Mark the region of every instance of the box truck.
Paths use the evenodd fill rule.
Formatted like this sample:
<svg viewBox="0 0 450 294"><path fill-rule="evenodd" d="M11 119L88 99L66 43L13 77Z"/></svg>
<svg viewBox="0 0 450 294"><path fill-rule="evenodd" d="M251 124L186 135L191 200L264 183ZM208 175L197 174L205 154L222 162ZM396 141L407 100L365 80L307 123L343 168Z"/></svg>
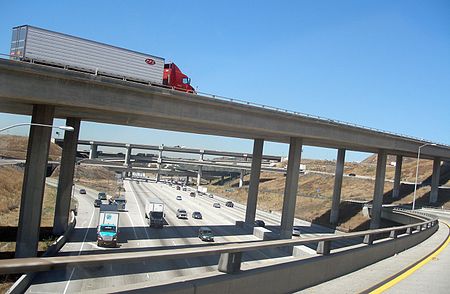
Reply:
<svg viewBox="0 0 450 294"><path fill-rule="evenodd" d="M10 55L12 59L53 66L126 80L159 86L167 87L186 92L195 93L194 89L190 84L190 78L184 74L174 63L166 63L164 58L101 43L28 25L13 27Z"/></svg>
<svg viewBox="0 0 450 294"><path fill-rule="evenodd" d="M97 246L108 246L117 247L118 238L119 220L119 213L117 210L117 205L113 204L109 205L103 204L100 207L99 220L97 230Z"/></svg>
<svg viewBox="0 0 450 294"><path fill-rule="evenodd" d="M159 203L153 202L147 200L145 206L145 217L149 219L149 223L148 221L150 227L155 227L162 228L164 224L164 205L163 203Z"/></svg>

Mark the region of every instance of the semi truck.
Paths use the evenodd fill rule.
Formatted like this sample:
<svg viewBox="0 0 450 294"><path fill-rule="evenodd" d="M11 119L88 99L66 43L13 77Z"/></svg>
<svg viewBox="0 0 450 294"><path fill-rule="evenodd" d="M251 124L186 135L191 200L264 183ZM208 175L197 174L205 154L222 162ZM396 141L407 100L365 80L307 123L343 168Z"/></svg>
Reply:
<svg viewBox="0 0 450 294"><path fill-rule="evenodd" d="M119 213L117 210L117 204L106 205L108 204L101 204L100 207L99 220L97 230L97 246L108 246L117 247L118 238L119 222Z"/></svg>
<svg viewBox="0 0 450 294"><path fill-rule="evenodd" d="M126 206L127 200L126 200L124 195L115 195L115 196L110 198L109 201L109 203L115 203L117 205L117 209L123 211L127 210L126 209Z"/></svg>
<svg viewBox="0 0 450 294"><path fill-rule="evenodd" d="M162 228L164 224L164 204L162 203L152 202L147 200L145 206L145 217L149 219L149 226L152 227Z"/></svg>
<svg viewBox="0 0 450 294"><path fill-rule="evenodd" d="M32 26L28 25L13 27L10 55L11 59L59 67L88 73L157 86L167 87L184 92L195 93L190 78L181 71L176 64L170 62L166 63L164 58L159 57L126 49L89 40Z"/></svg>

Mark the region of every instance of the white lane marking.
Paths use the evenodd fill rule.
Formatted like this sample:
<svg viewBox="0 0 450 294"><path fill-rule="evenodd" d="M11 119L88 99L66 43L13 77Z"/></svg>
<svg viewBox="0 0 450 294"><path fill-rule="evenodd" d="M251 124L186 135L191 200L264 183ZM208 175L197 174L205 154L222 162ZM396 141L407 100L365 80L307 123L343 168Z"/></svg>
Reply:
<svg viewBox="0 0 450 294"><path fill-rule="evenodd" d="M130 216L128 212L126 212L126 214L128 217L131 223L134 234L136 240L138 240L137 234L135 228L134 224L131 217ZM139 246L139 242L137 242L138 247Z"/></svg>
<svg viewBox="0 0 450 294"><path fill-rule="evenodd" d="M145 231L147 238L148 239L150 239L149 234L148 236L147 228L144 227L146 227L145 220L141 211L139 207L139 204L135 195L134 190L136 190L132 187L131 183L129 183L132 191L131 192L133 193L131 193L134 199L139 212L139 214L143 224L144 229L145 228L144 232Z"/></svg>
<svg viewBox="0 0 450 294"><path fill-rule="evenodd" d="M89 226L88 226L84 235L83 241L80 249L78 253L78 257L80 255L83 249L87 235L91 225L95 211L95 207L92 211L91 217L89 222ZM68 280L63 292L63 294L65 294L66 293L72 277L74 273L75 269L75 267L73 268Z"/></svg>

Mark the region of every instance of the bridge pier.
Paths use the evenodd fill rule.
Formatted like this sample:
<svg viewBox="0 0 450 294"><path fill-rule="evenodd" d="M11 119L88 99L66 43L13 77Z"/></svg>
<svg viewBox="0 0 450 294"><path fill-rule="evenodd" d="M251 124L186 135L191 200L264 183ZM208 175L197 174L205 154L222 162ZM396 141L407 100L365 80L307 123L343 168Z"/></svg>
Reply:
<svg viewBox="0 0 450 294"><path fill-rule="evenodd" d="M95 142L89 142L91 143L90 146L89 159L94 159L98 158L98 145L96 144L93 143Z"/></svg>
<svg viewBox="0 0 450 294"><path fill-rule="evenodd" d="M392 198L395 199L399 198L400 194L401 178L402 164L403 160L403 156L399 155L397 155L396 158L396 166L395 171L394 182Z"/></svg>
<svg viewBox="0 0 450 294"><path fill-rule="evenodd" d="M244 170L242 170L240 171L239 184L239 188L243 187L244 181Z"/></svg>
<svg viewBox="0 0 450 294"><path fill-rule="evenodd" d="M35 257L37 253L39 237L42 207L48 158L52 129L40 126L31 126L30 128L24 176L22 188L21 201L17 235L15 256L16 258L29 257ZM31 122L41 124L52 125L53 121L55 108L53 106L41 105L34 105L33 109Z"/></svg>
<svg viewBox="0 0 450 294"><path fill-rule="evenodd" d="M383 200L385 177L387 155L385 150L379 150L377 158L377 163L375 183L374 194L372 205L371 216L370 229L376 229L380 227L381 221L381 213Z"/></svg>
<svg viewBox="0 0 450 294"><path fill-rule="evenodd" d="M343 179L343 175L345 160L345 149L338 149L337 159L336 161L335 180L333 194L331 211L330 212L330 224L337 225L339 217L339 210L341 195L342 183Z"/></svg>
<svg viewBox="0 0 450 294"><path fill-rule="evenodd" d="M253 152L251 166L250 181L249 186L247 203L246 208L245 223L248 225L253 226L255 219L256 213L258 192L259 186L261 167L262 158L264 141L263 139L254 139Z"/></svg>
<svg viewBox="0 0 450 294"><path fill-rule="evenodd" d="M162 161L163 153L163 146L159 146L158 156L157 163L157 169L158 169L156 177L156 182L160 182L160 174Z"/></svg>
<svg viewBox="0 0 450 294"><path fill-rule="evenodd" d="M74 127L74 132L65 132L63 146L58 183L54 219L53 234L58 235L62 235L67 229L70 207L74 172L76 157L77 147L80 125L80 119L76 118L67 118L66 125Z"/></svg>
<svg viewBox="0 0 450 294"><path fill-rule="evenodd" d="M130 144L126 144L126 150L124 162L124 165L129 166L130 166L131 161L131 157L132 147L131 149Z"/></svg>
<svg viewBox="0 0 450 294"><path fill-rule="evenodd" d="M440 176L441 160L440 158L434 158L433 165L433 170L431 188L429 203L432 204L436 203L438 199L439 183Z"/></svg>
<svg viewBox="0 0 450 294"><path fill-rule="evenodd" d="M280 239L292 239L292 232L295 213L296 201L298 188L299 172L301 158L302 146L303 142L301 138L295 138L291 137L290 142L288 162L283 204L281 222L281 228Z"/></svg>
<svg viewBox="0 0 450 294"><path fill-rule="evenodd" d="M197 190L198 188L201 184L202 172L202 166L200 166L198 167L197 178Z"/></svg>

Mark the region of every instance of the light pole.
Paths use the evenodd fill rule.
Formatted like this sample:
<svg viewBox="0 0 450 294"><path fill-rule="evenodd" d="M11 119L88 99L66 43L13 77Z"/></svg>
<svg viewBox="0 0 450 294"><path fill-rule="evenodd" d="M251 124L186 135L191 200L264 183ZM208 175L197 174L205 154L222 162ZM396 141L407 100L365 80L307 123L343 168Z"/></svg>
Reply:
<svg viewBox="0 0 450 294"><path fill-rule="evenodd" d="M412 210L415 210L416 192L417 188L418 174L419 165L420 157L421 148L422 148L429 145L430 146L436 146L436 144L434 143L428 143L421 145L418 149L418 154L416 168L416 175L414 189L413 201Z"/></svg>
<svg viewBox="0 0 450 294"><path fill-rule="evenodd" d="M55 126L43 124L35 123L19 123L17 124L11 125L7 127L0 129L0 132L16 127L23 126L36 126L52 128L56 128L67 131L74 131L74 128L70 126Z"/></svg>

